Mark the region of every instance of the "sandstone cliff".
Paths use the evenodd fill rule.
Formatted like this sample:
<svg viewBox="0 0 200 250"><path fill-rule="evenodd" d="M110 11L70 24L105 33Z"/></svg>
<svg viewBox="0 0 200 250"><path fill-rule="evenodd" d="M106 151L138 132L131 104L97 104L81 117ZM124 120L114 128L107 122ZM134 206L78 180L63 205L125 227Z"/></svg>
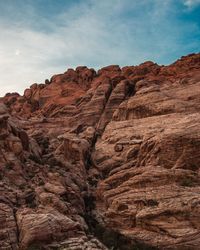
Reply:
<svg viewBox="0 0 200 250"><path fill-rule="evenodd" d="M169 66L160 66L152 62L146 62L138 66L121 67L114 65L102 68L98 72L83 66L68 70L63 74L56 75L42 84L33 84L30 88L25 90L23 97L16 93L10 93L0 100L0 246L1 250L72 249L184 249L199 249L200 241L200 73L200 54L192 54L182 58Z"/></svg>

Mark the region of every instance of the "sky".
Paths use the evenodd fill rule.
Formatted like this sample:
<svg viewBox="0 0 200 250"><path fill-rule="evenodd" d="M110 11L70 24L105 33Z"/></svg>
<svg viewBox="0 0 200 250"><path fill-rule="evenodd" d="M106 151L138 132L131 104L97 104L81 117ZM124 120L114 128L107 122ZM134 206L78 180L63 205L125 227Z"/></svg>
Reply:
<svg viewBox="0 0 200 250"><path fill-rule="evenodd" d="M42 83L53 75L59 73L65 72L68 68L75 68L80 65L85 65L97 69L110 64L117 64L121 66L132 65L136 65L148 60L150 60L162 65L170 64L182 56L187 54L200 52L200 0L0 0L0 97L9 92L16 92L23 94L24 89L28 88L32 83Z"/></svg>

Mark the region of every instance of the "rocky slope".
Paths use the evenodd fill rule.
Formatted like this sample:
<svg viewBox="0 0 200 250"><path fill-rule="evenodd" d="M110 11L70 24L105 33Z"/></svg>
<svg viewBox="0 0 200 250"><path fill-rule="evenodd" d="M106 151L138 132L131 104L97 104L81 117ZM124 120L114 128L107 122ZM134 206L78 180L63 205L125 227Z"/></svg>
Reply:
<svg viewBox="0 0 200 250"><path fill-rule="evenodd" d="M192 54L181 58L170 66L160 66L151 62L146 62L138 66L129 66L121 68L115 64L101 69L97 72L86 67L79 67L75 70L69 69L63 74L53 76L43 84L34 84L21 95L13 92L0 99L0 249L8 250L27 249L123 249L199 249L200 239L200 95L200 54Z"/></svg>

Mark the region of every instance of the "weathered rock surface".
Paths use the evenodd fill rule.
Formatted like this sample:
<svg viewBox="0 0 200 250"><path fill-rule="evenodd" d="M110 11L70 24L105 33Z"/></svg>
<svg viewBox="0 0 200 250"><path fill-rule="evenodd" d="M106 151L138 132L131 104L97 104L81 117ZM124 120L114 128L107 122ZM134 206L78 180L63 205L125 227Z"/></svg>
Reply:
<svg viewBox="0 0 200 250"><path fill-rule="evenodd" d="M0 99L0 249L14 250L21 249L132 249L180 249L199 249L200 238L200 108L200 54L191 54L168 66L160 66L149 61L138 66L129 66L122 68L114 64L96 71L83 66L67 70L64 74L56 75L42 84L34 84L21 96L16 93L11 93Z"/></svg>

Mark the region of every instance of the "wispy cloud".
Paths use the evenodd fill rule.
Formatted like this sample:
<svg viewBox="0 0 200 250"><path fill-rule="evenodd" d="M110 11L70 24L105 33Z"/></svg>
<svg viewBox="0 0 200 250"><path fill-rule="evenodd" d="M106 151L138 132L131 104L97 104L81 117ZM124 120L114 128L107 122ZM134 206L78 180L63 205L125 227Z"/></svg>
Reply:
<svg viewBox="0 0 200 250"><path fill-rule="evenodd" d="M96 68L111 64L129 65L141 63L146 60L153 60L161 64L170 62L181 55L197 50L200 42L192 36L195 34L200 34L199 27L196 22L183 22L177 19L178 10L171 0L162 1L158 0L109 0L96 0L74 1L70 6L66 5L55 13L48 13L48 6L46 11L47 15L42 15L38 11L39 7L32 4L41 0L29 1L18 0L19 8L16 4L14 0L8 0L7 8L0 18L0 87L0 95L14 91L21 92L27 87L34 82L41 82L55 73L59 73L64 71L69 67L75 67L79 65L85 65ZM52 4L58 1L46 0ZM5 15L10 12L10 16Z"/></svg>
<svg viewBox="0 0 200 250"><path fill-rule="evenodd" d="M200 0L184 0L184 5L190 8L193 8L199 5L200 5Z"/></svg>

